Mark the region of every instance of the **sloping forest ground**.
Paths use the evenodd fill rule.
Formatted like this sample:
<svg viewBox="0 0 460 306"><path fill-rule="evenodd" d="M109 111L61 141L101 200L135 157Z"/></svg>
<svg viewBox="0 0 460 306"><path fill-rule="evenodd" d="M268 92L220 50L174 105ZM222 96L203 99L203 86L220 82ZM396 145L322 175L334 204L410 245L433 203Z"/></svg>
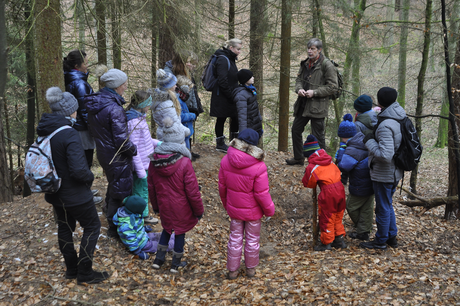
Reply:
<svg viewBox="0 0 460 306"><path fill-rule="evenodd" d="M137 259L119 243L105 236L107 222L101 217L103 227L94 260L96 269L110 271L112 277L104 283L79 287L74 280L66 280L64 276L65 266L57 244L57 231L51 207L44 200L42 194L26 198L16 197L14 202L0 205L0 305L266 305L460 305L460 221L443 221L443 206L418 216L420 209L412 209L397 203L406 195L394 194L400 248L383 251L359 250L358 242L345 238L349 249L318 252L312 250L311 206L311 190L304 189L301 183L304 167L285 165L286 153L268 152L266 161L269 171L271 193L277 209L275 216L263 222L260 261L255 278L249 279L245 276L243 262L239 278L232 281L226 279L226 246L230 222L218 197L218 170L222 154L216 152L211 145L197 144L194 151L202 155L194 164L202 192L205 215L196 227L186 235L186 259L190 264L177 276L169 272L169 261L160 271L151 268L154 256L145 261ZM419 193L427 197L444 195L447 187L447 150L426 148L420 169L419 180ZM105 193L106 183L100 168L95 168L95 187ZM347 232L352 230L351 219L345 214L344 222ZM82 232L79 227L74 239L78 242ZM162 225L156 225L155 230L160 231ZM410 178L407 172L405 186ZM101 214L101 205L96 207Z"/></svg>

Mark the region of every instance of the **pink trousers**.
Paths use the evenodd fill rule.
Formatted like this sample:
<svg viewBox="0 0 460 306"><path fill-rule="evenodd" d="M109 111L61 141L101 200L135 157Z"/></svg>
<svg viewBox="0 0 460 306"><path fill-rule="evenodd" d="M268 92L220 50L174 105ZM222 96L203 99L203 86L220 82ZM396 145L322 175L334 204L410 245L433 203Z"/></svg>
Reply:
<svg viewBox="0 0 460 306"><path fill-rule="evenodd" d="M259 245L261 225L261 220L249 221L245 221L232 219L230 226L230 233L227 252L227 269L230 271L235 271L239 269L240 265L243 243L243 239L245 236L245 242L244 255L246 268L255 268L259 262L259 251L260 245Z"/></svg>

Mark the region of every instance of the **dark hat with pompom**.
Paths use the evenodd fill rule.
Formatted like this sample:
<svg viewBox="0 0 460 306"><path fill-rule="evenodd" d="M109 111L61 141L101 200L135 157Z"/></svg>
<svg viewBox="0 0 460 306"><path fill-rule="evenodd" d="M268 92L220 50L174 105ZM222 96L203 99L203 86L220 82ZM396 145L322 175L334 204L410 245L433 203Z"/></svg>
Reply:
<svg viewBox="0 0 460 306"><path fill-rule="evenodd" d="M351 114L346 114L343 116L343 120L340 124L338 130L338 136L342 138L350 138L354 136L357 132L355 124L353 122L353 118Z"/></svg>

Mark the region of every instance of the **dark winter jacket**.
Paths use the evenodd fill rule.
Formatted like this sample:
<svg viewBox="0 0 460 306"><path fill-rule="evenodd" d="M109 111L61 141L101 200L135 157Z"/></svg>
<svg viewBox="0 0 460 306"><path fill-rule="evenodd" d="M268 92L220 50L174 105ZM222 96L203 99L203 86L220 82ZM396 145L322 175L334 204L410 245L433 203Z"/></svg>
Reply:
<svg viewBox="0 0 460 306"><path fill-rule="evenodd" d="M129 140L126 115L122 106L125 102L121 96L105 88L99 92L86 96L85 101L88 112L88 122L90 131L95 140L98 160L105 171L108 178L115 178L116 182L111 190L110 196L116 199L122 199L131 194L132 188L133 156L137 154L136 146Z"/></svg>
<svg viewBox="0 0 460 306"><path fill-rule="evenodd" d="M366 134L373 131L373 126L377 124L377 114L372 110L369 111L358 115L355 122L355 127L356 125L357 132L362 132L360 133Z"/></svg>
<svg viewBox="0 0 460 306"><path fill-rule="evenodd" d="M53 136L50 142L53 162L58 175L62 179L60 188L55 194L45 194L45 200L53 205L61 207L69 207L81 205L90 202L93 196L90 188L94 179L94 177L87 164L85 155L78 132L73 129L64 129ZM37 130L38 136L45 136L49 135L57 129L65 125L71 125L70 121L62 115L44 113L38 125Z"/></svg>
<svg viewBox="0 0 460 306"><path fill-rule="evenodd" d="M238 81L237 74L238 70L235 62L237 55L230 50L225 48L216 50L215 55L224 55L225 57L219 56L216 61L216 65L217 83L212 91L210 116L215 117L232 117L237 116L237 111L236 106L233 101L232 91L238 86ZM228 63L230 61L230 68L229 70ZM229 61L225 58L227 57Z"/></svg>
<svg viewBox="0 0 460 306"><path fill-rule="evenodd" d="M259 106L257 100L257 96L253 95L253 93L243 85L239 85L236 89L233 90L234 100L237 108L238 116L239 132L240 132L247 128L251 128L261 134L262 128L262 118L259 111Z"/></svg>
<svg viewBox="0 0 460 306"><path fill-rule="evenodd" d="M298 97L294 105L294 116L299 116L315 118L324 118L328 116L329 102L329 96L334 93L338 86L337 74L334 66L330 60L321 55L321 57L315 65L310 75L307 75L308 58L300 63L300 68L296 80L295 92L298 93L299 89L313 90L314 94L312 98L302 97Z"/></svg>
<svg viewBox="0 0 460 306"><path fill-rule="evenodd" d="M87 83L88 73L84 73L80 71L76 70L70 71L64 71L65 83L65 90L73 94L78 101L79 105L77 112L77 121L73 126L76 130L81 131L88 130L87 123L87 112L86 107L84 103L84 96L94 93L92 87Z"/></svg>
<svg viewBox="0 0 460 306"><path fill-rule="evenodd" d="M373 190L368 163L368 151L363 142L364 134L359 131L355 136L348 140L347 147L344 152L341 159L338 164L340 170L349 174L349 191L352 195L364 197L370 196L374 193Z"/></svg>
<svg viewBox="0 0 460 306"><path fill-rule="evenodd" d="M198 217L202 216L204 211L200 192L196 176L190 159L183 156L179 153L164 155L154 153L151 157L151 161L148 173L148 183L149 197L154 211L159 211L160 213L162 227L169 233L175 232L176 235L184 234L190 230L198 223Z"/></svg>

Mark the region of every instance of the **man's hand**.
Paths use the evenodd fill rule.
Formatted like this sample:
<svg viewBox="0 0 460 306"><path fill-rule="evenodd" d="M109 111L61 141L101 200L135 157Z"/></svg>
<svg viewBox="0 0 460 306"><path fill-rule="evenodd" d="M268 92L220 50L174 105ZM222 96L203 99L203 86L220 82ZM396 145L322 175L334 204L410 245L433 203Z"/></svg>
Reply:
<svg viewBox="0 0 460 306"><path fill-rule="evenodd" d="M314 94L314 91L313 90L309 90L305 92L307 93L304 95L308 98L312 98Z"/></svg>
<svg viewBox="0 0 460 306"><path fill-rule="evenodd" d="M304 89L300 89L298 92L298 96L303 97L305 97L307 93Z"/></svg>

